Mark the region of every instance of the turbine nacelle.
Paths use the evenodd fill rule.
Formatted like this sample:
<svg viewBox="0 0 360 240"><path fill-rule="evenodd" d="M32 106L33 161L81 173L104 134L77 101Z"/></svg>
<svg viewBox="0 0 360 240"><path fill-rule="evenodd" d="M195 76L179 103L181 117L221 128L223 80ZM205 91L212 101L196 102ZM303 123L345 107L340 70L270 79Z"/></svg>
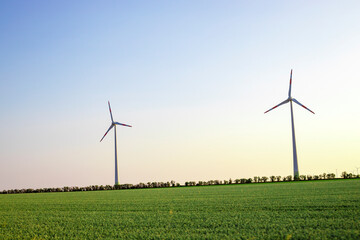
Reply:
<svg viewBox="0 0 360 240"><path fill-rule="evenodd" d="M270 109L263 113L266 113L282 105L291 101L292 102L294 102L307 110L314 114L315 114L315 113L305 106L298 101L294 98L291 97L292 78L292 71L291 69L290 80L289 89L288 98L282 102Z"/></svg>
<svg viewBox="0 0 360 240"><path fill-rule="evenodd" d="M117 122L116 123L113 119L111 108L110 103L108 100L109 112L110 112L111 122L112 122L109 128L101 139L100 142L102 141L107 134L113 127L117 125L129 127L133 127L130 125L129 125Z"/></svg>

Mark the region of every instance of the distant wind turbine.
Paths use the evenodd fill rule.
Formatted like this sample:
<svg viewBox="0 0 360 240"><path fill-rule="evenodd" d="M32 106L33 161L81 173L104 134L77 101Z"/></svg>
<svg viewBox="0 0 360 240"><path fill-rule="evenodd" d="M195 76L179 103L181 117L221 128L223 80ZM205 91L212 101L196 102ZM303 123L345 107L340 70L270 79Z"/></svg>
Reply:
<svg viewBox="0 0 360 240"><path fill-rule="evenodd" d="M294 179L298 179L299 177L298 163L297 158L297 154L295 136L295 131L294 124L293 109L292 102L294 102L314 114L316 114L308 108L303 105L298 101L294 98L291 97L292 77L292 71L291 69L290 78L290 82L289 87L288 98L284 101L270 109L263 113L266 113L280 106L289 102L290 102L291 115L292 133L293 154L293 159L294 175Z"/></svg>
<svg viewBox="0 0 360 240"><path fill-rule="evenodd" d="M120 123L118 122L114 122L111 110L110 104L109 100L108 103L111 119L112 122L109 128L104 135L100 141L101 142L110 130L114 127L115 139L115 185L119 185L118 176L118 171L117 154L117 148L116 125L126 126L127 127L132 127L132 126L125 124Z"/></svg>

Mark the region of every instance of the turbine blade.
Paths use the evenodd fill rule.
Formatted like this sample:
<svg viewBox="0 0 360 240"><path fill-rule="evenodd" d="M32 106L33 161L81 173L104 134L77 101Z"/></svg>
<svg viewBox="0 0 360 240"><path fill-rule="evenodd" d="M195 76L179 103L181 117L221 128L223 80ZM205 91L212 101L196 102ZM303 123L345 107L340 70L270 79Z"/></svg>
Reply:
<svg viewBox="0 0 360 240"><path fill-rule="evenodd" d="M312 113L315 114L315 113L305 106L303 105L295 99L293 97L292 101L293 101L299 105L306 109Z"/></svg>
<svg viewBox="0 0 360 240"><path fill-rule="evenodd" d="M114 122L115 124L128 127L132 127L133 126L129 125L117 122Z"/></svg>
<svg viewBox="0 0 360 240"><path fill-rule="evenodd" d="M286 99L286 100L277 105L270 109L265 112L264 113L264 114L280 106L281 105L285 104L285 103L289 102L289 99Z"/></svg>
<svg viewBox="0 0 360 240"><path fill-rule="evenodd" d="M112 124L106 132L100 141L101 142L107 134L113 127L115 125Z"/></svg>
<svg viewBox="0 0 360 240"><path fill-rule="evenodd" d="M291 93L292 81L292 70L291 68L290 78L289 91L288 96L291 97Z"/></svg>
<svg viewBox="0 0 360 240"><path fill-rule="evenodd" d="M108 100L108 104L111 117L112 122L114 122L113 119L112 113L110 105L110 102Z"/></svg>

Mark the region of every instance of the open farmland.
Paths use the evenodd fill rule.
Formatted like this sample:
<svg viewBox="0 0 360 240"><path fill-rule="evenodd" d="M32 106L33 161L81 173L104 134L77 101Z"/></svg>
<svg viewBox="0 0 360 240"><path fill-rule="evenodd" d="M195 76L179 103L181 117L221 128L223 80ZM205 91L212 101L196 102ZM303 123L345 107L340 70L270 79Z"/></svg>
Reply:
<svg viewBox="0 0 360 240"><path fill-rule="evenodd" d="M305 239L360 239L360 180L329 180L321 181L228 185L214 186L102 191L88 192L9 194L0 195L0 239L90 239L99 238L144 239Z"/></svg>

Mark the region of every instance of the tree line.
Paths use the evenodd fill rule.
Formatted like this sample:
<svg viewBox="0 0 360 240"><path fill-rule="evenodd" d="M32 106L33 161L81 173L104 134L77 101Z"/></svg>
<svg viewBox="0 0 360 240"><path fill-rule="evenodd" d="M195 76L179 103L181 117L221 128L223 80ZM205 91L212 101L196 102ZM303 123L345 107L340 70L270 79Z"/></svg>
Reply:
<svg viewBox="0 0 360 240"><path fill-rule="evenodd" d="M195 186L221 185L238 184L262 183L271 182L280 182L301 181L322 180L326 180L335 179L335 173L324 173L317 175L300 175L299 178L294 178L290 175L286 176L269 176L271 177L263 176L255 176L252 178L247 178L223 180L195 181L188 181L183 185L174 181L166 182L153 182L134 184L104 185L93 185L85 187L70 187L66 186L61 188L44 188L34 189L30 188L26 189L16 189L6 190L0 191L0 194L32 193L53 192L66 192L89 191L114 190L127 189L161 188L170 187ZM357 175L343 171L341 175L342 179L360 178L359 174Z"/></svg>

